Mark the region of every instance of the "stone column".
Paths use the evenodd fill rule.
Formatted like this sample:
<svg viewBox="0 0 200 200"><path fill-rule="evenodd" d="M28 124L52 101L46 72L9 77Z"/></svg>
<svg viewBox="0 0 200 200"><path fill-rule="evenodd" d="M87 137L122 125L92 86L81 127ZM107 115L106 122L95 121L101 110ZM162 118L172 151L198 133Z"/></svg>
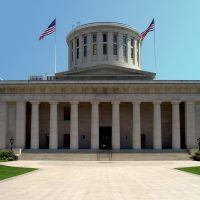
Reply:
<svg viewBox="0 0 200 200"><path fill-rule="evenodd" d="M132 138L133 142L132 140L132 145L134 149L141 149L141 132L140 117L140 102L133 102L133 129Z"/></svg>
<svg viewBox="0 0 200 200"><path fill-rule="evenodd" d="M70 126L70 149L74 149L74 150L78 149L79 145L78 136L78 103L77 101L73 101L72 103L71 101L71 111Z"/></svg>
<svg viewBox="0 0 200 200"><path fill-rule="evenodd" d="M26 102L20 101L16 103L16 144L16 148L20 148L24 149L25 147L26 130Z"/></svg>
<svg viewBox="0 0 200 200"><path fill-rule="evenodd" d="M180 119L179 104L180 102L175 101L173 102L172 103L172 149L180 149Z"/></svg>
<svg viewBox="0 0 200 200"><path fill-rule="evenodd" d="M98 149L99 149L99 102L92 102L92 106L91 119L91 149L95 150Z"/></svg>
<svg viewBox="0 0 200 200"><path fill-rule="evenodd" d="M139 49L138 51L138 42L136 38L134 40L134 64L136 69L138 69L139 65L138 57L137 57Z"/></svg>
<svg viewBox="0 0 200 200"><path fill-rule="evenodd" d="M31 122L31 149L39 149L39 102L31 102L32 106Z"/></svg>
<svg viewBox="0 0 200 200"><path fill-rule="evenodd" d="M107 38L108 36L107 44L108 56L108 60L111 61L112 61L113 55L113 33L112 32L108 32Z"/></svg>
<svg viewBox="0 0 200 200"><path fill-rule="evenodd" d="M5 102L0 102L0 149L5 149L6 147L6 129L7 113L7 103Z"/></svg>
<svg viewBox="0 0 200 200"><path fill-rule="evenodd" d="M58 102L50 102L50 128L49 143L49 148L52 149L57 149L58 147L58 137L57 122L57 106Z"/></svg>
<svg viewBox="0 0 200 200"><path fill-rule="evenodd" d="M185 136L186 142L186 148L188 149L195 148L196 146L195 128L195 102L191 101L192 102L186 102L185 116L186 138Z"/></svg>
<svg viewBox="0 0 200 200"><path fill-rule="evenodd" d="M161 126L161 102L157 101L158 102L153 102L154 106L154 116L153 137L153 148L156 149L162 149L162 141Z"/></svg>
<svg viewBox="0 0 200 200"><path fill-rule="evenodd" d="M98 32L97 35L97 57L99 62L103 61L102 60L103 54L103 39L102 32Z"/></svg>
<svg viewBox="0 0 200 200"><path fill-rule="evenodd" d="M120 102L116 101L115 101L113 102L112 103L112 149L117 150L121 149L120 148L120 123L119 110L119 106Z"/></svg>

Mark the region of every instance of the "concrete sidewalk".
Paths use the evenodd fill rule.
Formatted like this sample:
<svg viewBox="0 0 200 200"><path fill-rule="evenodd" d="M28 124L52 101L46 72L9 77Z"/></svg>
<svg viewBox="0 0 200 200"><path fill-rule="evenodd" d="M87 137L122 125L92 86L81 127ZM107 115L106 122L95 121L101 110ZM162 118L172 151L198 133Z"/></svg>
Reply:
<svg viewBox="0 0 200 200"><path fill-rule="evenodd" d="M146 199L151 200L199 200L200 196L200 176L191 174L176 170L174 168L179 167L200 165L200 162L190 161L137 161L113 162L73 161L19 161L15 162L1 163L6 165L15 166L35 167L41 169L35 172L6 180L0 182L0 199L13 200L46 200L44 199L53 200L104 200L134 200L132 199L142 200Z"/></svg>

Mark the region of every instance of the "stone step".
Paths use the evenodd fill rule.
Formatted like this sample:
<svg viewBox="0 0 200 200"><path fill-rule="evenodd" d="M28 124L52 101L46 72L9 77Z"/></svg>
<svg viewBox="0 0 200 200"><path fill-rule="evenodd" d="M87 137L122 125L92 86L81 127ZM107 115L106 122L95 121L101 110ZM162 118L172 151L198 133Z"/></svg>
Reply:
<svg viewBox="0 0 200 200"><path fill-rule="evenodd" d="M85 153L76 152L78 153L70 152L59 152L55 153L47 152L24 152L19 156L19 160L56 160L77 161L136 161L163 160L190 160L192 156L185 152L174 152L168 153L170 152L156 153L151 153L153 152L147 153L132 153L134 152L128 153L106 153L108 152L102 153Z"/></svg>

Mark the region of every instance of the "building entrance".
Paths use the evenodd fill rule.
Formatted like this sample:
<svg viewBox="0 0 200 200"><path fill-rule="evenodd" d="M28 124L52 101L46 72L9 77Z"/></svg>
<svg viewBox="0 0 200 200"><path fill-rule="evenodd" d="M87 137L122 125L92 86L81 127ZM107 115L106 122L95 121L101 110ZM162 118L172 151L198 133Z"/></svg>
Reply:
<svg viewBox="0 0 200 200"><path fill-rule="evenodd" d="M111 127L100 127L99 130L99 149L112 149L112 131Z"/></svg>

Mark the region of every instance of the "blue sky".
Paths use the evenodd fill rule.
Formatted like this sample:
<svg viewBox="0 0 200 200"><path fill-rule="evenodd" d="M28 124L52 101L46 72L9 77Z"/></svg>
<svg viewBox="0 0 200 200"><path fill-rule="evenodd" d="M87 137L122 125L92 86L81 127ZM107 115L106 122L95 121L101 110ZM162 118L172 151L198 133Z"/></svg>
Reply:
<svg viewBox="0 0 200 200"><path fill-rule="evenodd" d="M0 0L1 5L0 10L1 27L0 36L0 77L11 80L16 79L26 79L30 75L34 75L53 74L54 68L54 36L52 35L46 38L42 41L38 41L38 37L56 16L57 20L57 71L63 71L67 69L67 46L65 40L67 34L78 21L82 24L97 21L115 21L127 24L141 32L147 27L153 18L155 18L156 26L156 42L157 70L154 63L153 38L153 33L149 33L145 39L142 46L142 66L143 70L157 72L157 79L182 80L196 80L200 79L200 13L200 0L169 0L165 1L157 0L77 0L70 1L66 0Z"/></svg>

